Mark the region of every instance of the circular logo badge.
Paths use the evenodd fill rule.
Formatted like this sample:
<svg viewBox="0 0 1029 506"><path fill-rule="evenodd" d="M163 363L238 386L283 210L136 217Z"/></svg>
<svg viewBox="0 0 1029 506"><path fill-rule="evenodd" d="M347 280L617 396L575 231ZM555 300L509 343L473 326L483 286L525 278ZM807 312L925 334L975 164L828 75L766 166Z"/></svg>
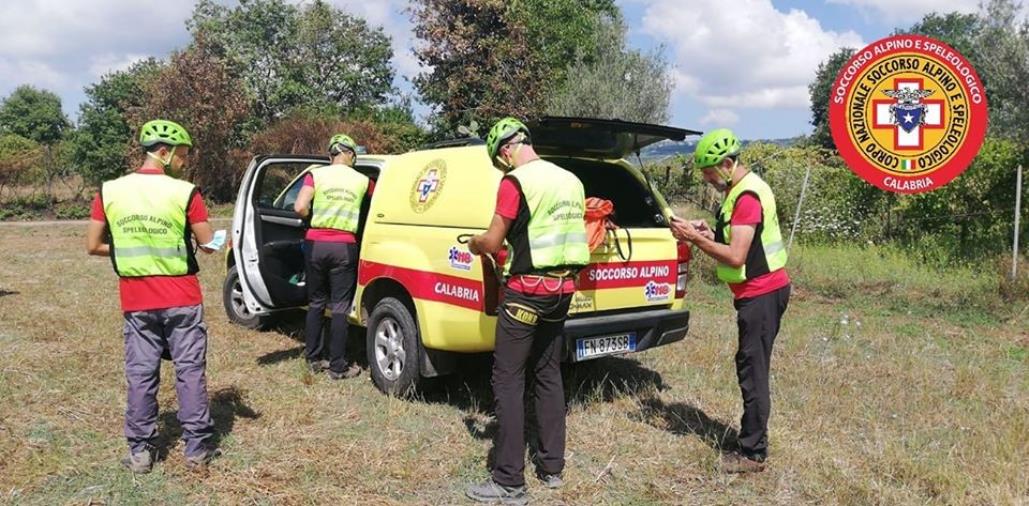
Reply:
<svg viewBox="0 0 1029 506"><path fill-rule="evenodd" d="M860 50L844 65L834 81L830 97L829 118L833 140L843 159L855 173L870 183L884 190L902 193L918 193L934 190L948 183L966 169L980 150L987 126L987 104L985 90L976 72L964 57L948 45L933 39L916 35L898 35L879 40Z"/></svg>
<svg viewBox="0 0 1029 506"><path fill-rule="evenodd" d="M413 210L417 213L422 213L429 209L435 202L443 188L446 181L446 163L441 158L430 162L422 169L415 181L411 191L410 202Z"/></svg>

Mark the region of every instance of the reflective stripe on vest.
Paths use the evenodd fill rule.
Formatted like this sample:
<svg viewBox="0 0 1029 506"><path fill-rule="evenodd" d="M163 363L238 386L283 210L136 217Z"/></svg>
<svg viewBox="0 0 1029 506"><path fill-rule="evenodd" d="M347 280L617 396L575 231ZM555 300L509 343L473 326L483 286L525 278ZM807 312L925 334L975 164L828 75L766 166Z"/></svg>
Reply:
<svg viewBox="0 0 1029 506"><path fill-rule="evenodd" d="M331 165L315 168L310 172L314 180L314 197L312 203L311 228L332 229L355 233L358 228L361 205L369 185L369 178L346 165Z"/></svg>
<svg viewBox="0 0 1029 506"><path fill-rule="evenodd" d="M787 260L787 255L782 238L777 215L774 195L770 187L758 176L751 172L742 178L730 191L721 206L716 233L716 240L724 244L731 243L731 217L739 197L745 193L754 193L760 201L762 209L762 221L758 226L755 237L743 266L736 268L719 263L716 270L719 279L728 283L739 283L785 267ZM758 247L762 251L754 251Z"/></svg>
<svg viewBox="0 0 1029 506"><path fill-rule="evenodd" d="M530 215L526 232L532 269L538 271L563 267L580 267L589 263L589 252L584 219L585 201L583 185L575 175L551 163L543 161L534 161L517 168L508 174L518 181ZM510 275L512 267L516 262L516 253L519 248L513 248L505 267L505 273Z"/></svg>
<svg viewBox="0 0 1029 506"><path fill-rule="evenodd" d="M190 255L186 240L187 209L194 190L193 184L164 175L134 173L104 183L101 189L101 196L108 225L112 237L111 257L116 273L123 277L162 276L178 276L190 273Z"/></svg>

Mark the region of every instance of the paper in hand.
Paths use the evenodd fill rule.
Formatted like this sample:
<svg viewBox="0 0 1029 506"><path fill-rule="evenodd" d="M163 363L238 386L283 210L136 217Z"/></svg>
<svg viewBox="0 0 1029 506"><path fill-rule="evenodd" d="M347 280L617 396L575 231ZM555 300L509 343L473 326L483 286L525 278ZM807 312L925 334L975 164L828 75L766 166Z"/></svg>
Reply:
<svg viewBox="0 0 1029 506"><path fill-rule="evenodd" d="M225 244L226 238L226 230L222 229L214 232L214 237L209 243L201 245L204 248L212 250L218 250Z"/></svg>

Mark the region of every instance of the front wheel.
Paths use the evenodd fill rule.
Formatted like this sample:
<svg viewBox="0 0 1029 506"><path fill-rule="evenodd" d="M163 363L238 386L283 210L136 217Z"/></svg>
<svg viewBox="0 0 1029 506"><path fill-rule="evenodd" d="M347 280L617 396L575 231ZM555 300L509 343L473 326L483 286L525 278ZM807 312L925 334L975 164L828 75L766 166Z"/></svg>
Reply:
<svg viewBox="0 0 1029 506"><path fill-rule="evenodd" d="M389 395L407 395L414 390L420 377L418 358L419 337L415 321L409 309L401 301L388 296L377 303L370 316L367 328L367 354L370 372L374 383L379 390Z"/></svg>
<svg viewBox="0 0 1029 506"><path fill-rule="evenodd" d="M231 266L228 271L223 286L223 304L228 318L231 322L249 329L259 330L266 328L269 322L269 317L254 314L246 305L243 296L243 290L238 271L236 266Z"/></svg>

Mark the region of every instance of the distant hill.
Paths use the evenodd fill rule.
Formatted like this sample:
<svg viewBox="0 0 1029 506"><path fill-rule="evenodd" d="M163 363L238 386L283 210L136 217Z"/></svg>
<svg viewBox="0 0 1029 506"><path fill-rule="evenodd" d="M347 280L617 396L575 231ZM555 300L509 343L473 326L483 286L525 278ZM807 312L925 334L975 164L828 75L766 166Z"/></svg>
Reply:
<svg viewBox="0 0 1029 506"><path fill-rule="evenodd" d="M663 160L672 158L679 154L686 155L692 154L695 150L698 139L691 139L693 140L675 141L667 140L659 142L647 147L641 152L640 156L645 163L655 163ZM742 140L744 146L755 142L775 144L784 147L793 145L802 139L798 137L793 138L779 139L768 139ZM635 157L630 157L631 161L635 161Z"/></svg>

